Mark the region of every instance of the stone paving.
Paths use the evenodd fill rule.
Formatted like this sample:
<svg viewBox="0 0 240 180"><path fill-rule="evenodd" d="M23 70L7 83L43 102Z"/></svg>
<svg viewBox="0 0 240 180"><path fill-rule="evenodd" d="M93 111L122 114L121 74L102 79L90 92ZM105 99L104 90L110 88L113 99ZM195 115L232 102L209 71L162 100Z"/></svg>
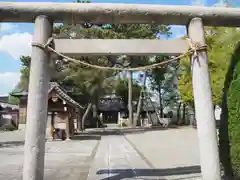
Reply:
<svg viewBox="0 0 240 180"><path fill-rule="evenodd" d="M169 180L178 179L183 179L194 180L201 179L198 154L196 143L196 131L191 129L180 129L176 130L171 130L153 131L128 134L127 133L123 136L118 135L104 136L102 138L100 144L89 173L88 180L125 180L130 179L153 180L161 180L165 179ZM191 135L191 139L185 139ZM192 149L191 146L195 146Z"/></svg>
<svg viewBox="0 0 240 180"><path fill-rule="evenodd" d="M98 138L93 138L89 140L75 140L63 142L61 141L46 142L45 164L45 176L44 180L86 180L91 163L96 151L98 144ZM23 140L19 136L18 141L8 141L14 139L13 137L21 134L23 132L15 132L7 132L3 134L0 134L0 161L1 159L0 168L0 180L21 180L22 176L23 152ZM10 139L7 135L11 134ZM6 140L2 137L6 136Z"/></svg>
<svg viewBox="0 0 240 180"><path fill-rule="evenodd" d="M17 131L0 131L0 143L5 142L19 142L19 143L24 141L24 139L25 131L21 130Z"/></svg>
<svg viewBox="0 0 240 180"><path fill-rule="evenodd" d="M189 127L180 128L163 130L152 131L148 131L144 133L134 134L126 134L125 136L128 141L143 159L144 159L148 162L149 166L156 170L157 169L165 175L164 179L193 179L197 180L201 179L199 150L197 134L197 130Z"/></svg>
<svg viewBox="0 0 240 180"><path fill-rule="evenodd" d="M123 136L115 135L111 136L103 136L100 143L99 148L94 159L89 175L88 180L99 180L97 179L106 180L113 180L128 179L132 179L143 174L138 170L142 168L150 170L148 166L145 161L141 159L141 158Z"/></svg>
<svg viewBox="0 0 240 180"><path fill-rule="evenodd" d="M60 141L46 142L45 168L45 180L125 180L130 179L153 180L165 180L182 179L193 180L201 179L200 174L198 145L197 134L196 129L182 128L180 129L175 129L151 131L135 131L129 130L124 133L119 130L97 130L89 131L85 134L79 136L74 140L64 142ZM10 132L0 133L0 180L20 180L22 172L24 135L23 131Z"/></svg>

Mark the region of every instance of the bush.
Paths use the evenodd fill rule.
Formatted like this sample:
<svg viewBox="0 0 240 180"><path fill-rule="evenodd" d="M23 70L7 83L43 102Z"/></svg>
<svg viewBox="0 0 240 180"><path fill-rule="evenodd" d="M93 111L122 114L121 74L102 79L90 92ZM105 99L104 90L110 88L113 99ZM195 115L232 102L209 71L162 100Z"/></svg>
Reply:
<svg viewBox="0 0 240 180"><path fill-rule="evenodd" d="M127 127L127 123L126 122L122 122L121 126L123 127Z"/></svg>
<svg viewBox="0 0 240 180"><path fill-rule="evenodd" d="M14 125L10 124L6 124L2 126L5 131L12 131L16 130L16 127Z"/></svg>
<svg viewBox="0 0 240 180"><path fill-rule="evenodd" d="M124 121L123 121L118 125L121 127L127 127L128 125L125 119Z"/></svg>
<svg viewBox="0 0 240 180"><path fill-rule="evenodd" d="M231 150L231 159L235 175L239 175L240 171L240 90L239 92L240 86L240 80L239 82L240 76L240 63L238 63L234 76L234 78L230 87L228 94L228 103L229 117L228 122L229 134Z"/></svg>

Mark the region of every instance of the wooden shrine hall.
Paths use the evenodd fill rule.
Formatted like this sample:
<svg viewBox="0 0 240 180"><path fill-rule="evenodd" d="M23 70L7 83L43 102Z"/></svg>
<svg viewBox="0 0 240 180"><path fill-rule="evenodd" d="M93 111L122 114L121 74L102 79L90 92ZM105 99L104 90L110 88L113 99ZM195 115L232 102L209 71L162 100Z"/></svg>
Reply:
<svg viewBox="0 0 240 180"><path fill-rule="evenodd" d="M74 135L74 131L76 130L80 123L80 118L79 114L81 109L83 109L83 107L68 95L68 94L58 83L54 82L50 82L49 86L48 95L48 112L46 132L46 138L60 138L62 139L61 135L53 132L65 132L66 137L63 137L63 139L69 139ZM25 128L27 113L27 101L28 93L27 91L24 91L20 92L15 92L11 94L12 96L17 97L18 97L20 101L19 106L19 128Z"/></svg>

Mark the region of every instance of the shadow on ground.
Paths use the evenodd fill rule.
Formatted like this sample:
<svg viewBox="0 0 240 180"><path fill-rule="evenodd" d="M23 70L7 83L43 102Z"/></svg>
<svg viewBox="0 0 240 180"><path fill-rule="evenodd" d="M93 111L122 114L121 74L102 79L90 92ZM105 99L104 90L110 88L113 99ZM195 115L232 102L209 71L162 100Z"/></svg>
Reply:
<svg viewBox="0 0 240 180"><path fill-rule="evenodd" d="M0 148L11 147L17 146L21 146L24 145L24 141L10 141L6 142L0 142Z"/></svg>
<svg viewBox="0 0 240 180"><path fill-rule="evenodd" d="M100 135L88 134L90 135L86 134L77 134L70 139L72 140L101 140L101 136Z"/></svg>
<svg viewBox="0 0 240 180"><path fill-rule="evenodd" d="M153 177L174 176L181 175L196 174L201 172L200 167L201 166L191 166L187 167L172 168L166 169L112 169L110 170L106 169L100 170L96 173L100 175L103 174L112 174L111 177L109 177L101 179L102 180L121 180L125 178L134 178L137 176L149 177L149 178ZM158 180L164 180L164 178L160 179ZM182 179L186 179L188 178L184 178ZM177 178L180 179L182 178Z"/></svg>

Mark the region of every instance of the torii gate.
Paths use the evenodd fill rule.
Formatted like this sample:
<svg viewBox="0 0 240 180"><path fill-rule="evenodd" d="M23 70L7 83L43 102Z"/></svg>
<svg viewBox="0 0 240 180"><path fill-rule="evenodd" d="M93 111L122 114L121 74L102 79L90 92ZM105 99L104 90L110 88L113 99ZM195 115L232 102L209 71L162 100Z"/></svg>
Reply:
<svg viewBox="0 0 240 180"><path fill-rule="evenodd" d="M111 24L122 23L149 23L186 25L188 30L188 35L191 41L205 46L204 29L203 25L214 26L240 26L240 9L228 8L219 8L180 6L143 5L123 4L98 4L58 3L0 2L0 20L3 22L35 22L35 29L33 39L33 44L45 44L52 35L53 22L61 22L74 20L77 23L89 22L94 23L107 23ZM47 97L49 78L49 53L44 49L38 46L33 46L32 51L32 55L28 101L27 119L23 176L23 180L43 180L44 168L45 134L47 114ZM199 51L197 61L192 57L191 61L194 98L199 140L202 177L205 180L221 180L219 158L211 90L208 68L208 59L206 51ZM183 40L81 40L58 39L54 40L55 50L66 55L107 55L112 54L141 55L155 55L159 54L178 55L187 51L189 47L187 42Z"/></svg>

